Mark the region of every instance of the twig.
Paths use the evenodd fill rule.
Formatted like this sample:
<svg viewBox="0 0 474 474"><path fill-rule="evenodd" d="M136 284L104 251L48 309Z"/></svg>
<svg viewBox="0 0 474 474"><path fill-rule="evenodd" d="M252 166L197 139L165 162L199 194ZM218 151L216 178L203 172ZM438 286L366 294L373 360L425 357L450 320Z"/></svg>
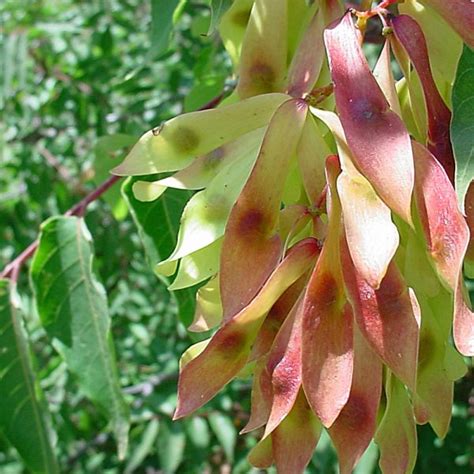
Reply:
<svg viewBox="0 0 474 474"><path fill-rule="evenodd" d="M207 103L200 107L199 107L198 111L201 111L215 108L225 97L229 92L233 90L233 88L224 88L224 89L221 94L220 94L212 99Z"/></svg>
<svg viewBox="0 0 474 474"><path fill-rule="evenodd" d="M113 175L108 178L100 185L65 213L66 216L74 215L78 216L82 216L88 205L92 202L96 200L117 182L122 178L119 176Z"/></svg>
<svg viewBox="0 0 474 474"><path fill-rule="evenodd" d="M64 215L69 216L83 216L84 213L88 205L92 202L96 200L118 181L122 178L118 176L111 176L100 185L67 211ZM17 281L19 272L23 264L32 257L39 244L39 240L36 239L17 257L4 268L0 274L0 278L10 278L13 282Z"/></svg>
<svg viewBox="0 0 474 474"><path fill-rule="evenodd" d="M118 176L110 176L110 177L66 212L65 216L83 216L88 205L92 202L96 200L118 181L122 178ZM4 268L0 274L0 278L8 278L15 282L17 281L19 272L22 266L27 260L31 258L37 248L39 243L38 239L37 239L32 243L17 257ZM198 109L199 110L205 110L215 108L224 98L230 89L224 89L223 92ZM43 150L43 156L45 156Z"/></svg>
<svg viewBox="0 0 474 474"><path fill-rule="evenodd" d="M49 165L56 170L58 174L65 183L71 183L72 177L69 172L51 152L47 149L42 147L38 147L38 151L44 158Z"/></svg>

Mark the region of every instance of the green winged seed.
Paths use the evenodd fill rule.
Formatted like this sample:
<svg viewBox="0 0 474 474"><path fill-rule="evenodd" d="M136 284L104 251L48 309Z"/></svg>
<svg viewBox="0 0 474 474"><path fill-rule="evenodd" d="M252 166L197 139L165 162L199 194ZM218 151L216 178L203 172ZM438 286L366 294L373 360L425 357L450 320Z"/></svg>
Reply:
<svg viewBox="0 0 474 474"><path fill-rule="evenodd" d="M123 162L111 171L117 175L144 175L183 169L197 157L206 154L246 133L266 125L276 109L280 105L289 98L284 94L267 94L252 98L234 104L222 106L216 109L193 112L174 118L166 122L160 127L149 131L143 135Z"/></svg>

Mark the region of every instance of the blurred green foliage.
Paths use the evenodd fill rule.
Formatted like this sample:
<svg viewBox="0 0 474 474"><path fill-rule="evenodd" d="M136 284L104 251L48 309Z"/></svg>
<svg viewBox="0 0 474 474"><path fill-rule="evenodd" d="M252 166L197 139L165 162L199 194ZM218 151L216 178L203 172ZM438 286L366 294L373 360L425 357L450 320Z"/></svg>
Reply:
<svg viewBox="0 0 474 474"><path fill-rule="evenodd" d="M4 0L1 7L3 36L1 60L2 104L2 152L0 160L0 269L37 237L40 224L48 217L64 212L107 176L108 171L121 156L135 137L182 111L196 110L232 84L230 63L216 33L212 32L210 4L217 16L222 2L189 1L91 0ZM106 198L90 206L85 219L94 239L96 270L108 294L120 382L131 410L130 444L127 458L120 463L103 415L78 389L77 384L49 343L31 301L26 268L20 276L19 287L40 383L45 393L57 435L57 453L62 473L194 473L217 472L248 473L257 471L250 468L244 456L257 441L254 435L237 436L248 415L251 388L246 380L238 380L193 417L177 422L170 421L175 405L179 356L196 338L189 335L177 317L176 302L150 268L136 227L116 187L107 193ZM474 433L473 413L468 401L473 383L473 372L457 384L452 426L445 441L438 440L428 426L420 427L418 473L471 473L469 443ZM308 472L337 473L336 459L328 437L323 435ZM0 472L7 474L26 472L14 449L0 439ZM376 472L377 449L370 447L356 473Z"/></svg>

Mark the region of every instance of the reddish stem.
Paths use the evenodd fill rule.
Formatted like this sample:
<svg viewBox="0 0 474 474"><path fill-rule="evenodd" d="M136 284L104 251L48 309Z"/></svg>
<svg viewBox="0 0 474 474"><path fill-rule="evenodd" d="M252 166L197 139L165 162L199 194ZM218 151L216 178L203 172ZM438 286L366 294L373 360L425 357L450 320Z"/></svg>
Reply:
<svg viewBox="0 0 474 474"><path fill-rule="evenodd" d="M114 175L108 178L100 185L71 208L64 214L67 216L83 216L88 205L92 202L96 200L118 181L122 178ZM4 268L0 274L0 278L9 278L11 281L16 282L21 268L24 263L32 257L39 244L39 240L36 239L17 257ZM215 108L224 98L228 91L224 90L223 92L198 109L199 110L205 110Z"/></svg>
<svg viewBox="0 0 474 474"><path fill-rule="evenodd" d="M401 0L384 0L375 7L375 8L363 11L359 11L355 9L352 10L352 13L356 15L360 19L366 21L370 18L377 15L383 15L387 14L386 9L395 4Z"/></svg>
<svg viewBox="0 0 474 474"><path fill-rule="evenodd" d="M198 111L201 111L215 108L223 100L227 93L227 90L224 90L222 93L210 100L210 101L199 108Z"/></svg>
<svg viewBox="0 0 474 474"><path fill-rule="evenodd" d="M80 201L68 210L65 214L67 216L83 216L84 213L88 205L92 202L96 200L118 181L122 178L118 176L111 176ZM22 253L6 266L0 274L0 278L10 278L11 281L16 282L21 268L24 263L32 257L38 246L39 240L37 239L29 245Z"/></svg>

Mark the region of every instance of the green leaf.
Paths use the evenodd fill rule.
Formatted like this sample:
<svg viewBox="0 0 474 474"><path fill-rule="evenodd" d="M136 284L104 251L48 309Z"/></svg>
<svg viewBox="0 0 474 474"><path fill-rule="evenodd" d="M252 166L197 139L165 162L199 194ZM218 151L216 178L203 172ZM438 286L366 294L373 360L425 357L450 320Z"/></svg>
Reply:
<svg viewBox="0 0 474 474"><path fill-rule="evenodd" d="M377 445L372 441L358 462L354 470L354 474L360 474L371 473L375 472L375 470L379 455Z"/></svg>
<svg viewBox="0 0 474 474"><path fill-rule="evenodd" d="M175 248L181 215L185 206L191 195L188 191L169 188L160 198L150 202L144 202L137 200L134 196L132 188L136 178L128 178L122 186L122 192L136 225L143 244L149 265L153 270L157 263L167 258ZM191 323L194 315L196 288L188 288L172 292L179 307L180 320L187 326ZM165 284L169 285L168 279L158 275Z"/></svg>
<svg viewBox="0 0 474 474"><path fill-rule="evenodd" d="M236 443L237 434L237 430L230 417L218 412L214 412L209 415L209 423L212 430L223 448L229 462L232 463L234 458L234 451Z"/></svg>
<svg viewBox="0 0 474 474"><path fill-rule="evenodd" d="M167 51L175 19L184 6L185 1L181 0L151 0L151 15L152 19L151 28L151 33L152 51L153 55L159 56Z"/></svg>
<svg viewBox="0 0 474 474"><path fill-rule="evenodd" d="M186 420L185 421L186 434L191 443L196 447L201 449L205 449L209 447L210 441L210 434L208 424L204 417L194 416Z"/></svg>
<svg viewBox="0 0 474 474"><path fill-rule="evenodd" d="M42 226L38 249L34 257L31 269L31 276L38 312L43 325L55 347L64 359L68 368L77 378L79 385L87 397L99 405L111 420L118 447L119 457L124 457L127 448L129 424L128 417L128 410L122 395L118 378L114 350L110 330L110 321L105 290L92 273L92 261L93 257L92 238L82 218L58 216L48 219Z"/></svg>
<svg viewBox="0 0 474 474"><path fill-rule="evenodd" d="M155 442L158 435L159 427L159 422L157 418L153 418L147 425L144 431L140 442L131 455L130 454L129 461L125 469L124 474L129 474L133 472L138 468L139 468L143 461L150 453L154 447Z"/></svg>
<svg viewBox="0 0 474 474"><path fill-rule="evenodd" d="M161 463L161 468L165 474L171 474L176 472L183 460L186 441L186 437L181 423L177 422L167 422L161 424L158 440L158 452Z"/></svg>
<svg viewBox="0 0 474 474"><path fill-rule="evenodd" d="M124 134L112 134L114 135L105 136L98 139L95 145L94 150L95 157L94 158L94 182L98 185L110 176L110 170L123 160L129 148L138 140L136 136ZM122 198L119 186L112 186L103 196L111 208L114 216L118 221L124 219L127 214L127 206Z"/></svg>
<svg viewBox="0 0 474 474"><path fill-rule="evenodd" d="M474 51L465 45L458 67L452 95L453 111L453 116L451 126L451 134L456 162L456 174L455 181L457 194L459 203L464 212L464 199L469 185L474 178L474 65Z"/></svg>
<svg viewBox="0 0 474 474"><path fill-rule="evenodd" d="M196 83L185 97L184 102L184 111L189 112L197 110L206 104L223 91L225 82L225 75L218 75L216 76L209 76L204 78Z"/></svg>
<svg viewBox="0 0 474 474"><path fill-rule="evenodd" d="M217 27L220 20L223 15L227 10L231 6L232 2L231 0L208 0L211 8L211 21L208 34L214 32Z"/></svg>
<svg viewBox="0 0 474 474"><path fill-rule="evenodd" d="M25 463L31 471L41 473L55 473L59 471L50 441L47 422L47 415L40 400L41 390L35 382L26 339L22 325L22 317L19 310L18 296L14 287L8 280L0 280L0 398L1 402L0 415L0 431L5 437L17 450Z"/></svg>

